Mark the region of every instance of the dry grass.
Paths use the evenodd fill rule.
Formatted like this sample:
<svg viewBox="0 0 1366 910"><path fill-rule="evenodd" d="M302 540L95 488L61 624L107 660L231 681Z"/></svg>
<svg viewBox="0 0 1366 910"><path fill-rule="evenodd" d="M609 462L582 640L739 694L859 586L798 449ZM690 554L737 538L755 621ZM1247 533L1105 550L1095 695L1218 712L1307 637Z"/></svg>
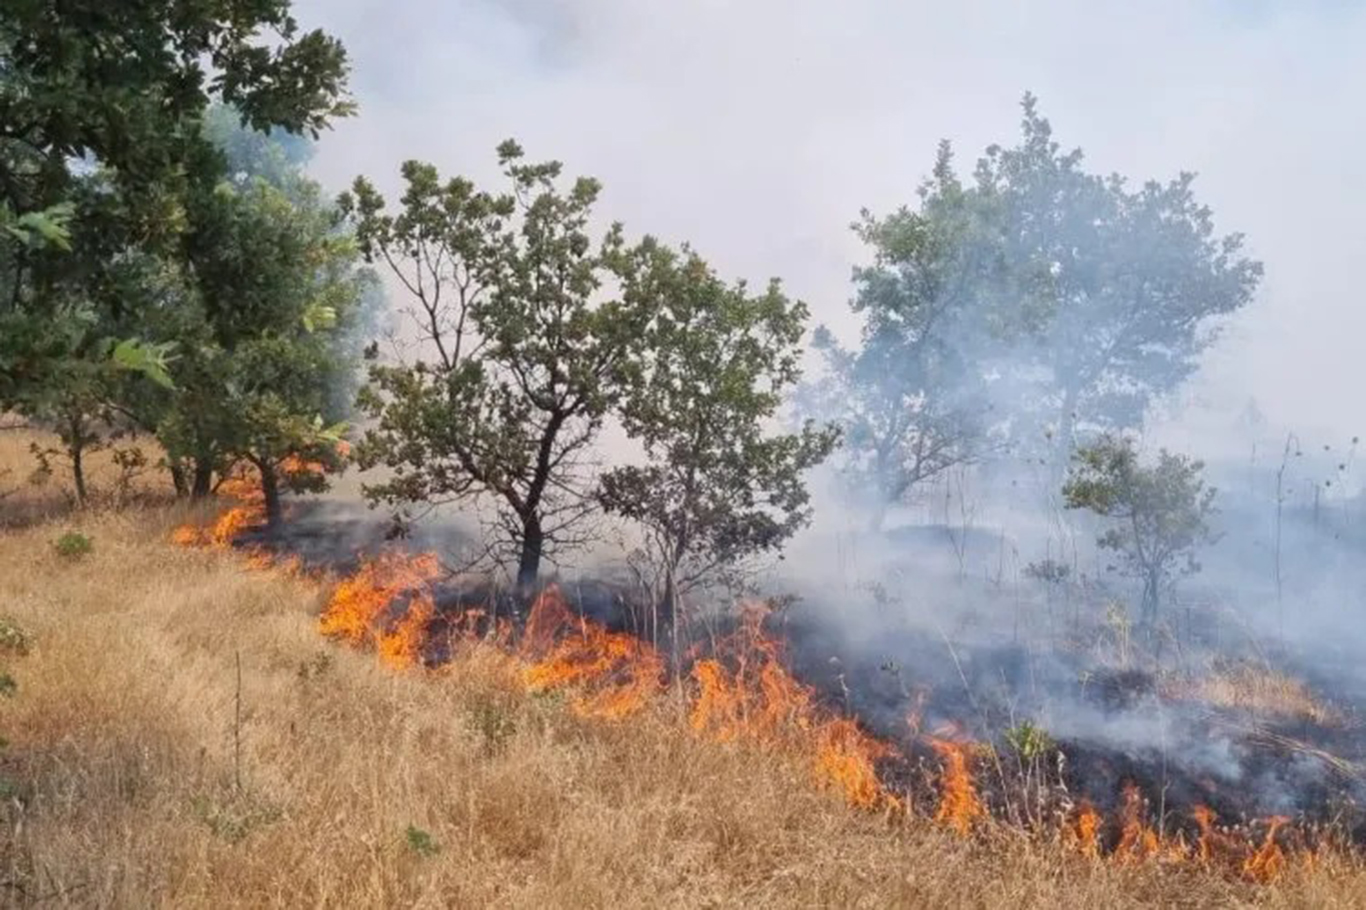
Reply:
<svg viewBox="0 0 1366 910"><path fill-rule="evenodd" d="M1263 664L1239 661L1214 666L1198 677L1168 683L1164 691L1172 697L1190 699L1213 706L1238 709L1272 720L1288 720L1305 721L1322 726L1333 726L1342 723L1341 714L1331 705L1324 702L1302 681Z"/></svg>
<svg viewBox="0 0 1366 910"><path fill-rule="evenodd" d="M854 810L813 784L808 768L776 756L698 741L667 702L623 725L579 720L557 698L528 696L495 652L475 653L440 673L394 674L368 655L328 645L314 631L320 592L308 582L244 570L231 554L178 550L163 542L175 515L146 511L79 516L0 534L0 611L28 634L27 654L0 652L0 665L18 681L16 696L1 703L0 902L15 905L230 907L304 906L613 907L903 907L1363 906L1366 876L1354 865L1326 858L1313 873L1294 871L1269 888L1231 883L1193 867L1115 867L998 830L963 841L928 823L896 825ZM96 549L82 560L62 561L48 542L68 525L91 536ZM237 657L242 664L238 725Z"/></svg>

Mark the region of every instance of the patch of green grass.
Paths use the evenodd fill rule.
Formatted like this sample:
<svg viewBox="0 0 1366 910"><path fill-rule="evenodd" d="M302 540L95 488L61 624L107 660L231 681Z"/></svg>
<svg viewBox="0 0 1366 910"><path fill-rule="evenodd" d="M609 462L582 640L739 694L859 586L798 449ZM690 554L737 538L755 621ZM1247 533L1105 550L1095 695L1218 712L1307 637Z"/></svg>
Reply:
<svg viewBox="0 0 1366 910"><path fill-rule="evenodd" d="M196 818L208 827L213 834L232 844L240 843L254 831L281 818L282 814L279 809L234 799L227 802L221 802L205 797L196 797L192 803L192 809Z"/></svg>
<svg viewBox="0 0 1366 910"><path fill-rule="evenodd" d="M73 560L86 556L93 551L93 541L87 536L81 533L73 531L68 531L52 543L58 555L64 559Z"/></svg>
<svg viewBox="0 0 1366 910"><path fill-rule="evenodd" d="M406 842L409 848L423 857L431 857L440 851L440 847L431 834L410 824L405 831Z"/></svg>
<svg viewBox="0 0 1366 910"><path fill-rule="evenodd" d="M28 634L9 617L0 617L0 653L21 656L28 654L30 642Z"/></svg>

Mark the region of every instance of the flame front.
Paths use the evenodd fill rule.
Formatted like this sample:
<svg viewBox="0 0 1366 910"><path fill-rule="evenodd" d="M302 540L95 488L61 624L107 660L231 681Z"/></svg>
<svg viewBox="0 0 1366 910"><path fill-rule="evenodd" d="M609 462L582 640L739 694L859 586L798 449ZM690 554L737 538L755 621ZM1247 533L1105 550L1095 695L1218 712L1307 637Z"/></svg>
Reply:
<svg viewBox="0 0 1366 910"><path fill-rule="evenodd" d="M631 635L610 632L598 623L574 617L558 588L551 586L541 593L533 605L523 643L524 654L536 658L523 672L523 680L529 691L544 691L563 686L576 686L584 690L571 704L579 715L616 719L638 713L662 687L664 664L657 651L647 643Z"/></svg>
<svg viewBox="0 0 1366 910"><path fill-rule="evenodd" d="M979 798L970 770L968 756L968 744L930 737L929 743L945 762L941 782L941 800L934 820L945 824L961 835L966 836L978 820L986 815L986 811Z"/></svg>
<svg viewBox="0 0 1366 910"><path fill-rule="evenodd" d="M1079 810L1074 829L1077 846L1083 856L1094 859L1099 856L1099 837L1102 820L1101 816L1089 802L1083 802Z"/></svg>
<svg viewBox="0 0 1366 910"><path fill-rule="evenodd" d="M399 669L422 664L435 630L468 646L493 648L521 667L516 672L527 691L576 690L569 707L580 716L618 720L640 713L665 689L666 661L650 643L576 615L557 587L548 587L535 599L520 637L506 619L490 625L487 611L475 608L438 615L432 588L442 569L436 556L389 553L362 562L357 572L337 583L317 624L323 635L374 650L385 664ZM796 756L810 764L815 779L841 793L848 803L859 808L906 808L903 802L888 792L878 773L878 762L900 754L892 744L869 735L855 720L821 707L813 689L797 680L784 665L781 641L764 631L767 609L747 607L735 632L704 652L700 646L690 653L692 690L687 723L696 734L718 742L743 741ZM1136 784L1125 784L1118 816L1119 838L1108 859L1119 864L1198 861L1263 884L1283 874L1289 857L1276 838L1289 819L1270 818L1260 844L1218 832L1213 810L1197 805L1190 814L1200 833L1191 847L1180 834L1166 840L1146 822L1144 800ZM962 730L942 727L926 740L943 761L935 820L964 837L991 817L971 773L973 745ZM248 528L265 520L258 483L245 471L226 478L219 491L237 501L206 529L187 525L174 530L170 539L182 546L227 548ZM1085 801L1064 829L1064 839L1087 859L1101 856L1103 816ZM262 550L245 553L247 568L302 573L297 556L281 561ZM906 715L911 736L920 734L924 691ZM285 466L288 471L322 471L321 464L298 462ZM1317 861L1312 849L1294 851L1307 865ZM395 604L407 605L397 618Z"/></svg>
<svg viewBox="0 0 1366 910"><path fill-rule="evenodd" d="M1290 820L1283 816L1276 816L1267 820L1268 827L1263 843L1244 863L1243 870L1250 878L1263 883L1273 880L1283 871L1285 864L1285 855L1276 840L1277 831Z"/></svg>
<svg viewBox="0 0 1366 910"><path fill-rule="evenodd" d="M1121 826L1121 837L1115 852L1116 861L1122 864L1132 863L1155 856L1158 852L1159 844L1157 833L1147 826L1143 819L1143 798L1136 785L1129 783L1123 788L1123 803L1120 816Z"/></svg>
<svg viewBox="0 0 1366 910"><path fill-rule="evenodd" d="M415 655L421 644L420 637L435 609L429 589L431 582L441 575L440 563L435 554L427 553L414 557L386 554L364 562L356 574L338 584L319 620L319 630L326 636L340 639L358 647L373 641L389 662L398 662L401 655ZM413 597L407 616L392 633L385 633L382 622L392 602L409 593Z"/></svg>

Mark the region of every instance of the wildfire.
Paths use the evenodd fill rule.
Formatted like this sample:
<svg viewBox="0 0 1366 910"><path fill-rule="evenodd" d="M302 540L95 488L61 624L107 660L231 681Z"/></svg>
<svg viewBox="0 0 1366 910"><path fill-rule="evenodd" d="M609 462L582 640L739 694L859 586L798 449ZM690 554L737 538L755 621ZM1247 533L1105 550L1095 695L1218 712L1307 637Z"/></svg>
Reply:
<svg viewBox="0 0 1366 910"><path fill-rule="evenodd" d="M890 746L867 735L851 719L839 718L828 722L820 728L817 765L820 776L842 790L851 804L865 808L872 808L885 801L899 806L898 802L887 795L876 771L875 760L890 756L894 751Z"/></svg>
<svg viewBox="0 0 1366 910"><path fill-rule="evenodd" d="M571 705L580 715L617 719L639 712L662 686L664 664L656 649L632 635L610 632L599 624L585 619L575 620L557 587L551 586L539 595L530 613L524 647L527 653L544 655L524 669L523 680L529 691L542 691L563 686L577 686L585 690Z"/></svg>
<svg viewBox="0 0 1366 910"><path fill-rule="evenodd" d="M377 645L383 644L389 655L404 653L412 636L419 634L418 618L425 611L428 620L434 610L428 586L442 573L436 554L428 553L413 557L390 553L364 562L356 574L338 584L319 620L319 629L325 636L339 638L359 647L373 639ZM391 638L402 638L405 643L393 642L383 630L382 621L391 603L408 593L414 596L407 615L413 624L403 631L404 622ZM421 629L427 624L423 619Z"/></svg>
<svg viewBox="0 0 1366 910"><path fill-rule="evenodd" d="M807 752L817 779L841 791L850 804L864 808L900 806L900 801L888 794L877 774L876 761L895 754L894 747L865 733L851 718L833 715L817 706L813 690L796 680L782 664L780 642L764 633L762 626L767 610L753 606L745 611L738 631L717 645L718 656L700 659L693 664L692 677L697 686L688 721L695 732L721 742L743 739L771 748L785 747Z"/></svg>
<svg viewBox="0 0 1366 910"><path fill-rule="evenodd" d="M1263 843L1243 864L1243 872L1253 879L1262 882L1268 882L1275 878L1283 871L1285 864L1285 854L1276 841L1277 832L1290 820L1283 816L1276 816L1267 820L1268 827Z"/></svg>
<svg viewBox="0 0 1366 910"><path fill-rule="evenodd" d="M390 666L401 668L420 664L423 647L427 640L427 629L436 611L429 595L422 593L417 595L409 605L407 612L391 632L378 632L376 646L381 659Z"/></svg>
<svg viewBox="0 0 1366 910"><path fill-rule="evenodd" d="M580 716L619 720L641 713L664 689L667 662L652 644L577 615L556 586L546 587L535 600L520 636L506 618L493 625L484 609L437 612L432 587L443 572L436 556L389 553L364 561L355 573L337 583L318 622L321 634L361 647L372 647L384 664L401 669L422 664L435 634L484 648L501 658L529 692L572 689L571 709ZM719 742L743 741L796 756L810 764L815 779L841 793L850 805L861 808L905 808L903 803L888 792L879 775L879 763L900 753L892 744L868 734L854 719L821 706L814 689L796 679L786 668L780 639L765 632L766 608L747 607L735 632L705 650L701 644L689 652L691 692L687 723L697 735ZM1167 840L1148 824L1142 792L1132 782L1124 786L1116 823L1120 836L1107 858L1116 863L1196 861L1263 884L1283 873L1290 859L1277 838L1289 819L1271 818L1259 843L1218 831L1216 814L1206 806L1194 806L1190 815L1200 832L1191 846L1180 833ZM925 739L941 759L940 792L934 819L964 837L991 817L972 774L972 744L964 730L946 726ZM248 528L265 519L259 483L251 472L239 471L223 481L219 491L237 502L206 529L187 525L174 529L171 540L181 546L227 548ZM1088 859L1102 856L1104 816L1084 801L1063 829L1063 839ZM265 550L246 552L246 568L303 572L297 556L281 561ZM910 736L920 735L926 692L920 689L905 719ZM286 473L323 471L323 464L294 459L281 466ZM1318 858L1311 850L1293 852L1310 864Z"/></svg>
<svg viewBox="0 0 1366 910"><path fill-rule="evenodd" d="M1099 856L1099 834L1103 819L1090 803L1083 802L1076 818L1074 834L1078 848L1084 857L1095 858Z"/></svg>
<svg viewBox="0 0 1366 910"><path fill-rule="evenodd" d="M1155 856L1159 849L1159 839L1157 833L1146 824L1143 818L1143 798L1136 785L1129 783L1123 788L1123 802L1120 814L1121 828L1121 837L1114 854L1117 862L1124 864L1135 862Z"/></svg>
<svg viewBox="0 0 1366 910"><path fill-rule="evenodd" d="M930 736L928 742L945 762L941 782L941 799L934 819L948 826L964 837L969 834L974 823L987 814L979 797L973 781L969 765L967 744Z"/></svg>
<svg viewBox="0 0 1366 910"><path fill-rule="evenodd" d="M1209 863L1212 857L1212 849L1214 836L1213 828L1216 818L1215 814L1209 807L1202 805L1197 805L1191 813L1199 828L1200 832L1197 844L1197 855L1202 863Z"/></svg>

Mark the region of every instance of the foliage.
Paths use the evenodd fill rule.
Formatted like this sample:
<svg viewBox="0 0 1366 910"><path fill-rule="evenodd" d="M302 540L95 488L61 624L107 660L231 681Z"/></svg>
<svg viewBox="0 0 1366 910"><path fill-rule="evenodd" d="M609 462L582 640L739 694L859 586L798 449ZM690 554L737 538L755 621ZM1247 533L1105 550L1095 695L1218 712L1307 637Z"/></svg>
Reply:
<svg viewBox="0 0 1366 910"><path fill-rule="evenodd" d="M55 540L53 545L55 550L60 557L70 560L78 559L87 555L93 551L93 541L87 536L78 532L68 531Z"/></svg>
<svg viewBox="0 0 1366 910"><path fill-rule="evenodd" d="M1033 579L1049 585L1060 585L1067 581L1071 572L1070 567L1066 564L1050 558L1027 564L1023 571L1026 576Z"/></svg>
<svg viewBox="0 0 1366 910"><path fill-rule="evenodd" d="M29 637L22 627L8 617L0 616L0 653L22 656L27 654L29 649Z"/></svg>
<svg viewBox="0 0 1366 910"><path fill-rule="evenodd" d="M874 251L874 264L856 271L856 308L865 318L861 349L846 352L827 334L817 336L831 375L809 408L836 416L844 428L852 476L874 505L900 502L941 471L999 449L1044 459L1071 451L1078 427L1090 432L1139 428L1150 404L1189 377L1200 355L1217 336L1217 320L1248 304L1261 278L1262 266L1242 255L1242 236L1215 234L1212 211L1195 200L1191 173L1133 188L1120 176L1101 176L1084 171L1081 151L1062 152L1032 96L1025 96L1020 142L989 147L966 184L955 173L947 144L941 144L932 177L921 187L919 204L879 219L866 214L856 229Z"/></svg>
<svg viewBox="0 0 1366 910"><path fill-rule="evenodd" d="M1195 368L1199 356L1217 336L1215 318L1235 312L1250 301L1263 273L1261 264L1242 256L1242 235L1216 236L1211 209L1195 201L1192 174L1185 171L1166 183L1151 181L1131 190L1123 177L1088 174L1082 168L1082 151L1061 152L1048 121L1038 114L1034 97L1024 98L1021 142L1013 148L991 147L977 168L975 193L998 202L1007 257L1015 269L1046 278L1046 318L1022 322L1024 331L1003 360L1011 381L1006 386L1018 395L1007 400L1013 411L1036 414L1035 428L1051 428L1063 452L1073 447L1075 427L1083 425L1115 430L1140 427L1148 403L1183 382ZM1044 379L1029 380L1038 367Z"/></svg>
<svg viewBox="0 0 1366 910"><path fill-rule="evenodd" d="M429 832L410 824L405 831L405 841L408 847L421 856L428 857L435 855L440 851L440 846Z"/></svg>
<svg viewBox="0 0 1366 910"><path fill-rule="evenodd" d="M1118 552L1127 571L1143 581L1142 617L1147 623L1156 620L1161 591L1177 576L1199 571L1196 549L1217 539L1209 526L1216 490L1206 487L1201 475L1203 463L1162 449L1154 466L1142 466L1132 440L1108 435L1074 453L1074 467L1062 490L1067 508L1089 510L1114 522L1096 541L1100 547Z"/></svg>
<svg viewBox="0 0 1366 910"><path fill-rule="evenodd" d="M1056 743L1046 731L1031 721L1025 720L1007 730L1004 735L1007 744L1022 762L1030 763L1043 758L1056 748Z"/></svg>
<svg viewBox="0 0 1366 910"><path fill-rule="evenodd" d="M171 458L219 468L239 458L250 462L261 475L268 522L280 521L280 486L298 491L324 489L326 477L317 471L293 472L282 469L288 459L331 463L345 427L331 407L330 389L353 369L335 339L349 324L366 278L357 270L359 255L353 239L341 230L340 215L322 202L316 185L299 179L286 191L256 177L239 188L223 183L191 212L197 230L189 252L195 267L197 312L187 312L189 337L180 391L173 397L158 427Z"/></svg>
<svg viewBox="0 0 1366 910"><path fill-rule="evenodd" d="M631 350L638 346L643 320L626 300L598 299L616 264L628 254L618 225L595 245L586 228L600 188L596 181L580 177L565 191L558 186L559 163L522 164L523 150L510 140L497 150L511 192L493 196L462 177L443 181L432 166L409 160L402 168L406 188L395 215L371 183L360 177L343 200L367 259L387 265L407 292L419 345L372 364L359 404L375 422L355 451L362 468L387 467L390 479L365 486L369 500L393 505L401 528L414 510L485 495L494 498L500 540L516 551L520 586L534 583L544 554L579 543L581 522L588 512L584 461L609 409L620 397Z"/></svg>
<svg viewBox="0 0 1366 910"><path fill-rule="evenodd" d="M186 224L187 196L218 181L223 162L199 125L214 98L232 104L253 128L317 133L331 118L351 113L344 91L347 66L343 47L322 32L300 33L287 0L232 0L203 4L142 0L125 2L28 0L6 5L0 25L0 302L0 409L45 390L67 391L71 361L85 361L74 372L87 374L110 365L169 384L167 339L147 339L137 319L141 303L120 275L150 256L177 259ZM93 386L86 374L76 399L88 398ZM86 402L67 400L62 410L84 409Z"/></svg>
<svg viewBox="0 0 1366 910"><path fill-rule="evenodd" d="M697 254L685 248L681 256L652 242L645 242L621 266L624 299L650 313L650 324L642 334L620 415L627 434L643 444L646 463L613 469L602 476L599 500L607 511L637 521L647 533L652 560L659 570L659 602L667 619L676 605L676 598L718 571L732 570L750 555L775 551L810 518L808 496L801 473L827 457L837 439L833 429L807 424L799 433L771 435L765 429L782 404L784 390L796 382L806 307L788 300L775 280L763 293L753 294L742 284L724 284Z"/></svg>

